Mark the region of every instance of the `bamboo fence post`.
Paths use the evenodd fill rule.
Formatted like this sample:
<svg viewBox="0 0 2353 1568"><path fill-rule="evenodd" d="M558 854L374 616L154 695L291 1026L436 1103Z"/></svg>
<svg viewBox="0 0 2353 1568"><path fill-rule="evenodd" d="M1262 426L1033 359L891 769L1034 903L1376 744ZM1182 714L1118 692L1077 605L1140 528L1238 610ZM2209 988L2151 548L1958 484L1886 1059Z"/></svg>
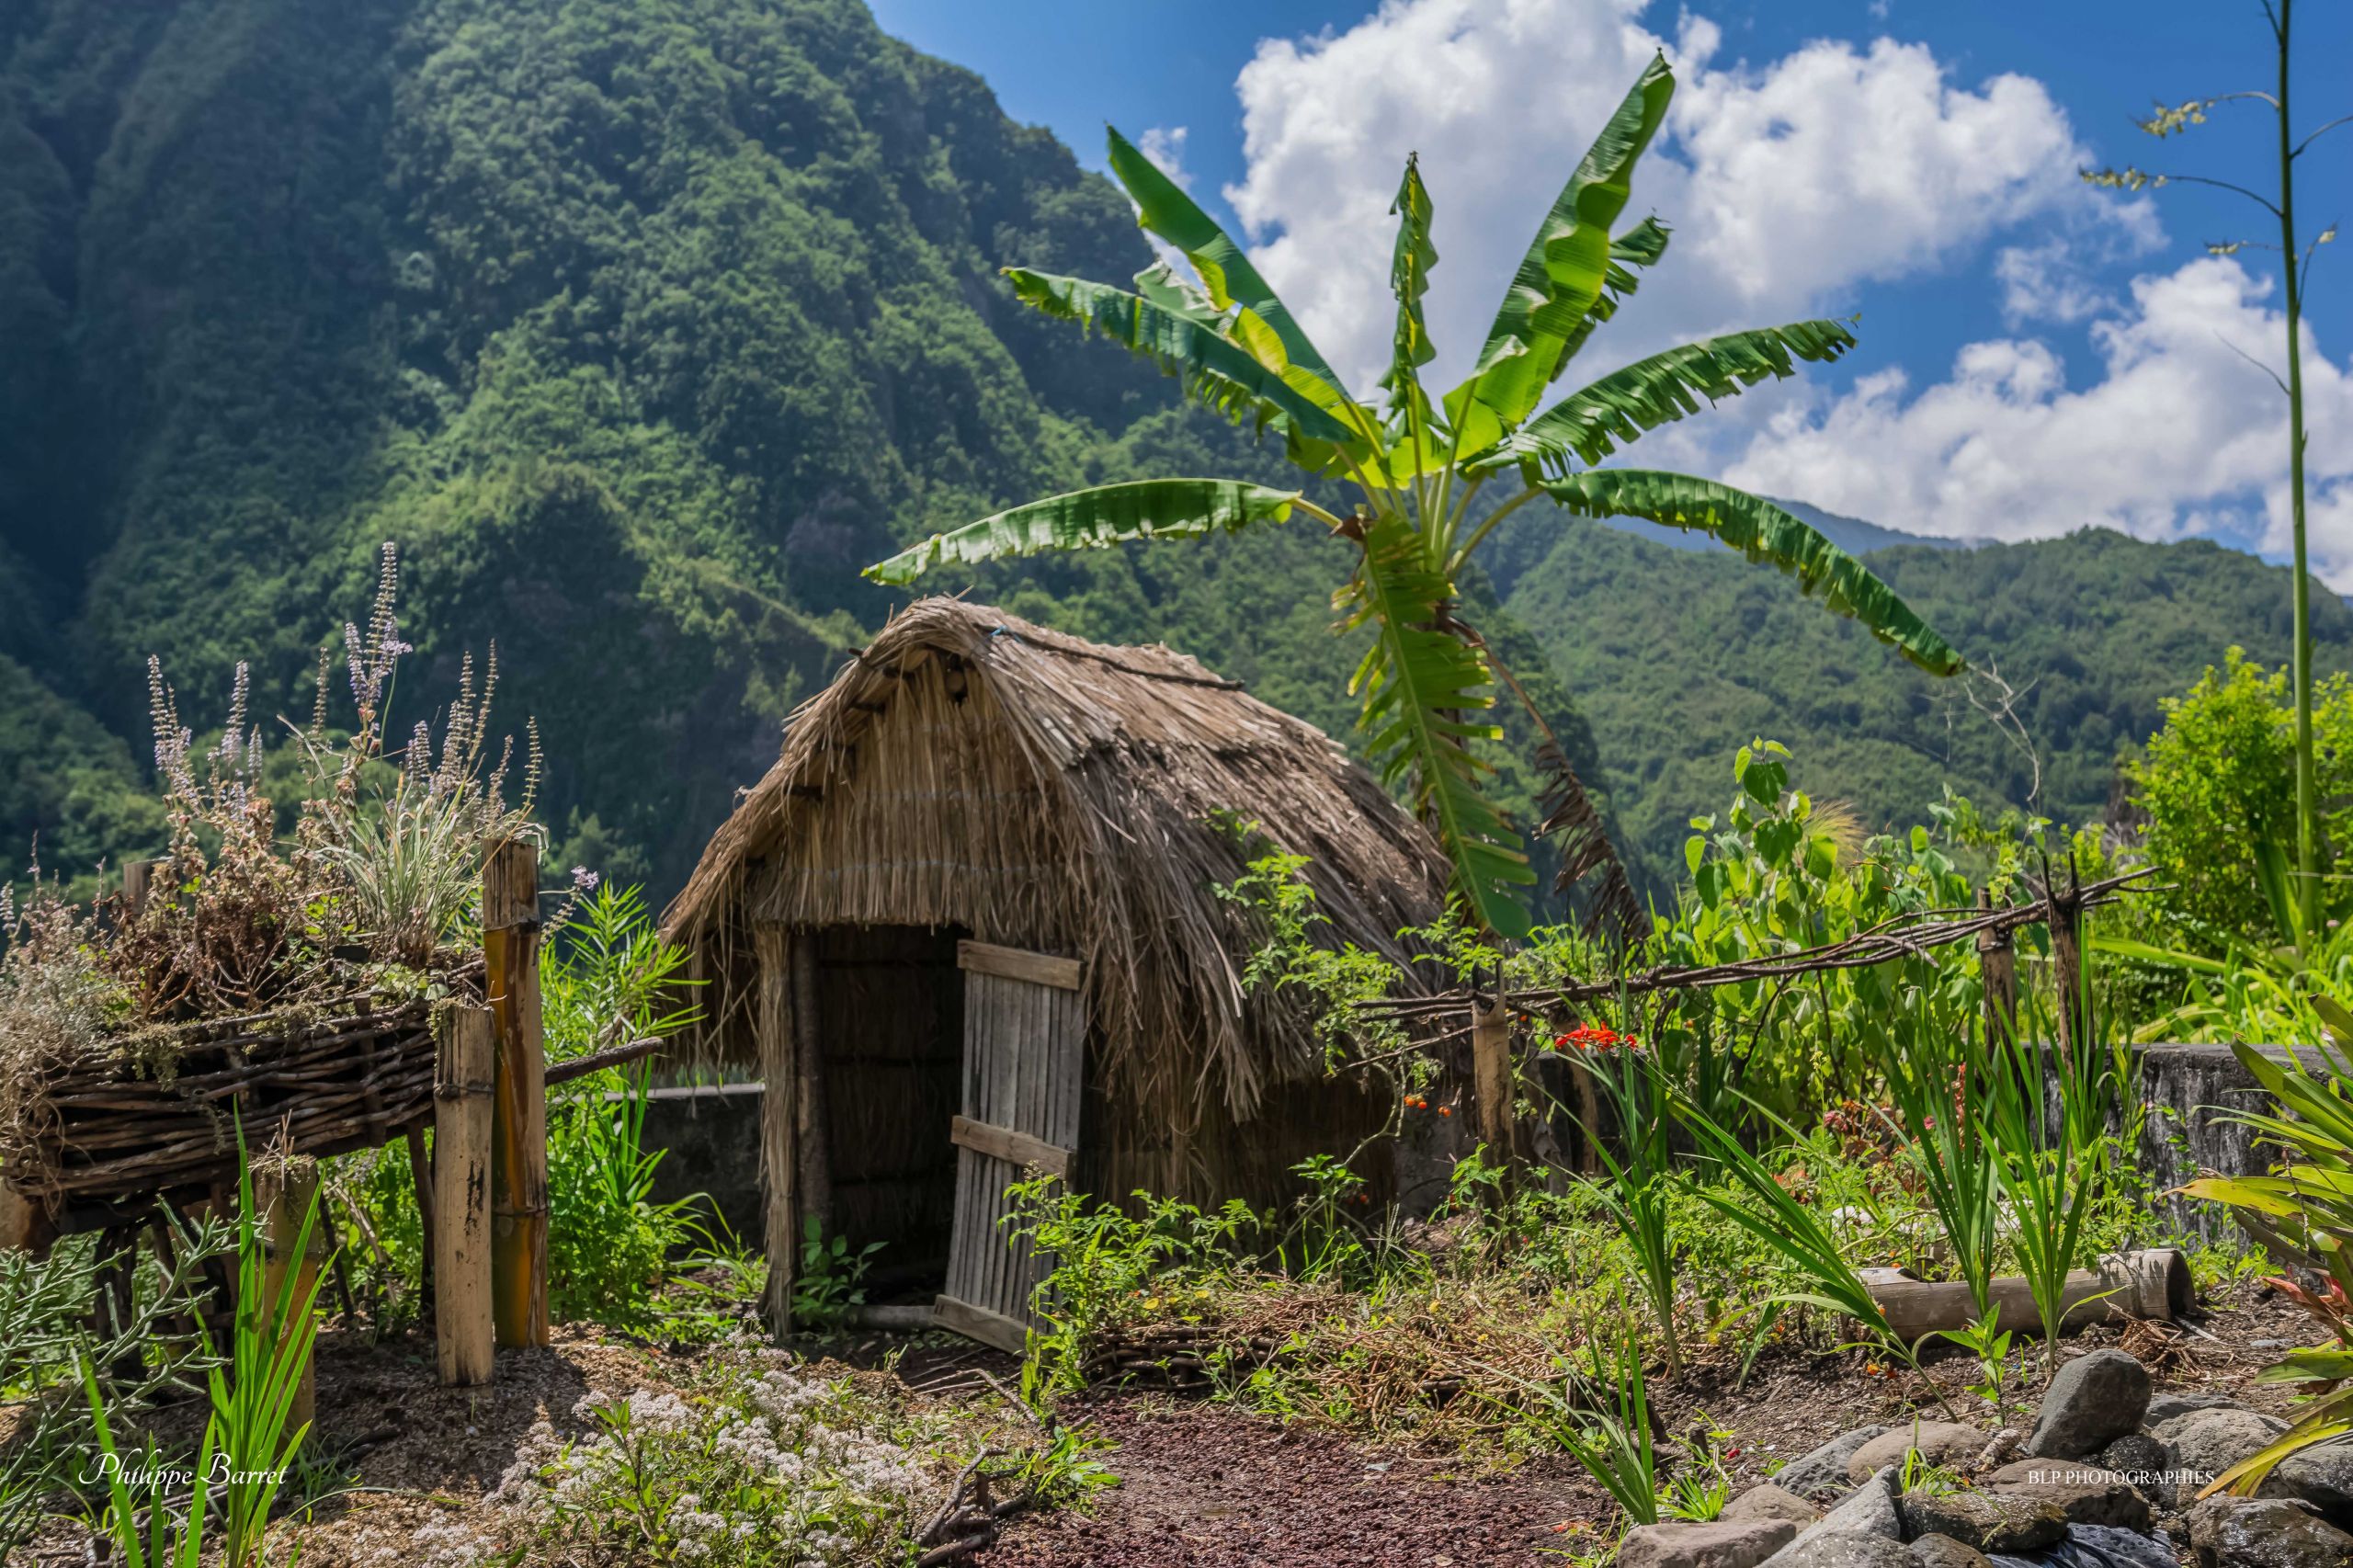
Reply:
<svg viewBox="0 0 2353 1568"><path fill-rule="evenodd" d="M758 981L754 1028L763 1084L760 1168L764 1186L764 1243L769 1268L762 1314L774 1334L789 1334L798 1244L796 1196L798 1169L797 1106L798 1074L793 1027L791 936L784 926L760 922L753 930Z"/></svg>
<svg viewBox="0 0 2353 1568"><path fill-rule="evenodd" d="M486 997L494 1021L496 1046L492 1180L494 1306L497 1344L507 1348L550 1344L547 1275L548 1202L544 1047L540 972L537 850L528 839L507 839L492 846L483 869L483 917Z"/></svg>
<svg viewBox="0 0 2353 1568"><path fill-rule="evenodd" d="M796 935L790 943L791 984L790 1017L795 1070L796 1148L798 1206L801 1215L817 1217L823 1233L832 1233L834 1203L830 1140L829 1103L818 1012L815 941L813 932Z"/></svg>
<svg viewBox="0 0 2353 1568"><path fill-rule="evenodd" d="M2015 1038L2017 1009L2017 983L2014 942L2008 930L1990 927L1979 932L1975 942L1980 959L1986 1038L1989 1049L2003 1045ZM1977 901L1980 911L1992 911L1991 891L1980 889Z"/></svg>
<svg viewBox="0 0 2353 1568"><path fill-rule="evenodd" d="M325 1239L318 1224L320 1183L317 1161L310 1156L284 1155L267 1161L261 1168L256 1195L267 1247L264 1290L271 1303L281 1300L289 1267L294 1271L294 1285L288 1318L279 1324L278 1343L281 1347L294 1336L297 1324L314 1308ZM306 1351L289 1417L290 1426L300 1426L315 1419L315 1357ZM306 1214L313 1221L309 1237L303 1239L301 1233Z"/></svg>
<svg viewBox="0 0 2353 1568"><path fill-rule="evenodd" d="M2082 962L2081 926L2083 907L2072 855L2068 863L2068 889L2063 895L2055 880L2046 876L2046 915L2051 941L2060 1045L2071 1062L2089 1037L2088 1001Z"/></svg>
<svg viewBox="0 0 2353 1568"><path fill-rule="evenodd" d="M1508 1174L1516 1165L1516 1145L1512 1125L1512 1083L1509 1017L1499 997L1493 1005L1475 999L1472 1006L1472 1044L1479 1134L1487 1150L1487 1158L1501 1164Z"/></svg>
<svg viewBox="0 0 2353 1568"><path fill-rule="evenodd" d="M437 1064L434 1167L435 1248L434 1270L437 1353L440 1381L446 1385L474 1386L490 1382L494 1368L490 1196L495 1030L489 1010L461 1006L450 1010Z"/></svg>

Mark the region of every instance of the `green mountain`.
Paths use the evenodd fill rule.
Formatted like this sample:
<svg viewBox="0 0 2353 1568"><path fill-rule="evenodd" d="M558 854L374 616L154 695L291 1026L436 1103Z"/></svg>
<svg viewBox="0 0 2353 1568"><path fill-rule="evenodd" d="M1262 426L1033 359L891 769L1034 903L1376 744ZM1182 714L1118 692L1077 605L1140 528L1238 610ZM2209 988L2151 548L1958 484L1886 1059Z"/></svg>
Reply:
<svg viewBox="0 0 2353 1568"><path fill-rule="evenodd" d="M143 786L151 653L197 726L222 720L233 664L251 661L257 709L307 715L316 658L366 607L380 541L398 541L405 566L401 728L448 699L463 653L497 641L503 727L537 717L549 765L541 799L561 857L673 886L734 797L772 759L783 719L900 600L856 574L902 544L1027 497L1106 480L1190 472L1282 477L1279 454L1176 401L1171 385L1117 352L1018 310L996 273L1007 262L1117 278L1151 259L1123 198L1045 132L1009 122L978 77L883 36L858 0L14 0L0 16L0 853L72 874L155 847L163 826ZM1518 527L1467 606L1654 865L1672 865L1676 823L1723 795L1723 753L1759 732L1798 746L1815 788L1881 817L1911 816L1946 775L1987 798L2019 799L2025 775L1968 705L1725 552L1532 517ZM2112 756L2230 639L2279 657L2287 600L2279 574L2240 556L2085 537L2012 551L1895 548L1876 558L1972 653L1997 658L2050 764L2044 798L2068 815L2100 805ZM1191 548L1112 552L993 569L974 591L1091 637L1170 642L1337 734L1348 732L1353 648L1328 630L1344 551L1302 527ZM1523 808L1538 794L1530 725L1512 716L1499 788ZM1826 521L1858 547L1886 542L1869 523ZM2341 661L2347 630L2333 598L2322 631Z"/></svg>

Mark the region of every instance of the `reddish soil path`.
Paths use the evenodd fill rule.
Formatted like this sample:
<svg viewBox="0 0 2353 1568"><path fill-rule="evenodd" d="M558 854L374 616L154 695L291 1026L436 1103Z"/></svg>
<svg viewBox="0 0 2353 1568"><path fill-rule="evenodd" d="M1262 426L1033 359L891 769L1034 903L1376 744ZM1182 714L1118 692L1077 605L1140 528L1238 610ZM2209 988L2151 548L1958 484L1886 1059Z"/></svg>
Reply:
<svg viewBox="0 0 2353 1568"><path fill-rule="evenodd" d="M1089 1508L1017 1521L999 1545L978 1560L983 1568L1434 1568L1563 1563L1565 1551L1586 1541L1554 1527L1605 1512L1601 1496L1587 1482L1546 1460L1498 1475L1466 1474L1427 1460L1367 1453L1329 1434L1283 1426L1222 1406L1137 1396L1103 1400L1069 1413L1120 1446L1108 1460L1122 1484L1097 1494Z"/></svg>

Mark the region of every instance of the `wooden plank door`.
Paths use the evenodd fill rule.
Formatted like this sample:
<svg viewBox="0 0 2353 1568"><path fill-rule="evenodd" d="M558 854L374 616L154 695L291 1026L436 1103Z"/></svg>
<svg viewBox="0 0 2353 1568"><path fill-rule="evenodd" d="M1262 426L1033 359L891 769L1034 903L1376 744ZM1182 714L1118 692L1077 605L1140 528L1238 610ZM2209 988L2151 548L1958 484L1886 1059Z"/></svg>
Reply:
<svg viewBox="0 0 2353 1568"><path fill-rule="evenodd" d="M1068 1178L1078 1139L1086 1022L1078 961L972 941L959 943L958 962L964 974L964 1041L961 1108L949 1130L960 1154L948 1281L934 1308L938 1325L1017 1354L1022 1351L1033 1290L1051 1267L1005 1224L1014 1210L1006 1189L1035 1168Z"/></svg>

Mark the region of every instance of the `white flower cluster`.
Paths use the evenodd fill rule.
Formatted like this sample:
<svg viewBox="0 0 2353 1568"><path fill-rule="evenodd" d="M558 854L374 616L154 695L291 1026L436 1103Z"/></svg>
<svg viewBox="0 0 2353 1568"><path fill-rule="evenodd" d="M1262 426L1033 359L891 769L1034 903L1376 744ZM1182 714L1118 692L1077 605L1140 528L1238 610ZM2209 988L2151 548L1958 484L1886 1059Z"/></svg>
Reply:
<svg viewBox="0 0 2353 1568"><path fill-rule="evenodd" d="M623 1397L591 1394L571 1413L592 1435L567 1445L545 1419L532 1428L486 1502L526 1530L577 1540L624 1532L636 1540L660 1540L673 1561L700 1564L785 1564L811 1568L872 1560L877 1545L903 1539L939 1491L943 1466L921 1449L877 1434L848 1384L807 1376L782 1353L749 1340L730 1345L715 1358L707 1390L691 1395L642 1390Z"/></svg>

